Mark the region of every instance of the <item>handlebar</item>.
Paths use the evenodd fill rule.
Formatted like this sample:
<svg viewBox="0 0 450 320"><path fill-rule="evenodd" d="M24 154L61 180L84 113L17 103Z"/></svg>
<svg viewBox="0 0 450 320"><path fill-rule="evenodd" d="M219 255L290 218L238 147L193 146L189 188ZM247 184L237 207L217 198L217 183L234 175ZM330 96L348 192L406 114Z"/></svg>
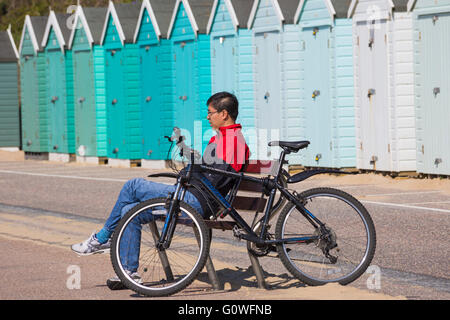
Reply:
<svg viewBox="0 0 450 320"><path fill-rule="evenodd" d="M198 151L191 148L184 143L185 137L181 135L181 131L178 127L174 127L173 129L172 136L164 136L164 138L168 139L169 142L174 143L175 141L176 145L180 148L180 156L183 157L187 158L189 161L193 162L201 159L201 155Z"/></svg>

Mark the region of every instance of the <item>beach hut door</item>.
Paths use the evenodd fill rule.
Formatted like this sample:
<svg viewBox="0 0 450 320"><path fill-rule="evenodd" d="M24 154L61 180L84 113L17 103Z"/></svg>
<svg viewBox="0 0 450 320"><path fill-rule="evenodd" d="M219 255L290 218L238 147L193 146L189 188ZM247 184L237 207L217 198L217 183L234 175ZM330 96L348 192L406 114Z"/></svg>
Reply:
<svg viewBox="0 0 450 320"><path fill-rule="evenodd" d="M305 82L304 86L305 92L305 117L306 137L311 143L306 152L306 160L305 164L312 166L319 166L332 167L332 156L331 117L331 101L329 92L330 82L330 50L329 46L330 30L330 26L321 26L323 27L305 28L303 31L305 42L305 52L304 57L305 73Z"/></svg>
<svg viewBox="0 0 450 320"><path fill-rule="evenodd" d="M181 128L181 134L186 137L186 143L189 144L193 143L194 127L194 122L196 118L196 113L195 104L196 96L194 91L195 87L195 81L194 64L195 60L194 51L194 42L190 41L182 41L174 44L175 74L176 79L175 96L175 109L174 126Z"/></svg>
<svg viewBox="0 0 450 320"><path fill-rule="evenodd" d="M281 101L280 96L281 92L280 81L280 36L279 32L267 32L263 33L259 33L255 35L256 52L255 61L255 78L256 109L257 145L258 159L264 160L273 158L278 156L277 150L267 147L267 143L273 140L277 140L281 138L281 120L282 116Z"/></svg>
<svg viewBox="0 0 450 320"><path fill-rule="evenodd" d="M419 48L421 55L420 59L421 77L421 83L419 91L421 101L419 105L421 110L420 116L422 125L422 141L419 147L419 151L423 160L423 172L435 174L448 174L450 171L450 152L448 140L450 136L450 127L448 124L450 118L449 97L450 86L449 83L450 61L449 57L450 47L449 37L450 23L450 14L433 14L431 15L419 16L418 20L419 30Z"/></svg>
<svg viewBox="0 0 450 320"><path fill-rule="evenodd" d="M360 103L360 137L361 141L359 146L361 158L360 168L373 170L390 171L391 148L389 140L389 112L388 86L387 35L386 19L379 21L366 21L357 23L357 29L359 57L359 90L358 95Z"/></svg>

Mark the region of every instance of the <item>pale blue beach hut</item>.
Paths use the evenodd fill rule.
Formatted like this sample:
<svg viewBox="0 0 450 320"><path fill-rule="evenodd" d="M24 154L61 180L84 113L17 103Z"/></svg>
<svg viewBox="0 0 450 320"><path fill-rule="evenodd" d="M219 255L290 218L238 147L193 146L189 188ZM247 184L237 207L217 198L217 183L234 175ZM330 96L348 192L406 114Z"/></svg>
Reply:
<svg viewBox="0 0 450 320"><path fill-rule="evenodd" d="M255 117L256 150L253 150L253 158L264 160L274 159L278 158L280 148L267 147L268 142L274 140L300 140L304 138L300 126L302 113L300 106L301 88L300 79L301 75L300 66L300 27L294 23L295 13L299 5L300 0L254 0L247 26L253 31L253 66ZM291 164L301 163L302 153L287 156Z"/></svg>
<svg viewBox="0 0 450 320"><path fill-rule="evenodd" d="M252 31L248 29L247 25L252 7L252 1L244 0L214 0L214 4L212 9L207 28L207 32L210 36L211 44L211 71L212 93L227 91L236 95L239 101L239 111L238 122L242 124L244 137L249 144L250 150L254 150L255 136L254 122L255 114L254 101L253 62L253 41Z"/></svg>
<svg viewBox="0 0 450 320"><path fill-rule="evenodd" d="M450 0L435 1L417 0L408 2L408 11L413 14L414 67L415 83L416 137L417 171L423 174L450 175L450 149L449 145L450 129L449 123L450 119L450 84L449 80L450 68Z"/></svg>
<svg viewBox="0 0 450 320"><path fill-rule="evenodd" d="M305 157L302 163L304 166L317 167L356 167L354 92L353 61L352 30L352 20L347 17L351 1L345 0L302 0L297 8L294 20L300 26L300 31L301 97L302 120L299 124L305 139L312 142L304 152Z"/></svg>

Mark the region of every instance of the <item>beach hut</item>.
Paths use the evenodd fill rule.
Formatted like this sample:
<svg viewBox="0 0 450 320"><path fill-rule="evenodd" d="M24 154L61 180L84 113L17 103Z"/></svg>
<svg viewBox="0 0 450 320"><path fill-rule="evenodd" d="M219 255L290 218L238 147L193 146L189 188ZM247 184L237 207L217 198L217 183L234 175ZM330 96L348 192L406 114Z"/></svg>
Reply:
<svg viewBox="0 0 450 320"><path fill-rule="evenodd" d="M212 92L228 91L236 95L239 102L239 115L237 121L243 126L243 133L251 151L256 148L255 144L254 116L255 118L253 76L253 54L252 31L248 29L247 25L252 7L252 1L244 0L214 0L213 6L207 28L207 32L210 36L211 46L211 70Z"/></svg>
<svg viewBox="0 0 450 320"><path fill-rule="evenodd" d="M106 99L107 125L107 150L108 164L115 166L139 166L142 153L142 128L139 98L139 82L140 72L138 47L133 41L141 5L140 1L128 4L114 4L110 0L100 43L105 51Z"/></svg>
<svg viewBox="0 0 450 320"><path fill-rule="evenodd" d="M104 23L106 16L107 8L94 8L78 6L75 14L74 25L69 42L69 48L72 52L74 76L75 144L76 160L80 162L105 163L107 158L107 138L106 89L105 60L104 47L100 46L100 42Z"/></svg>
<svg viewBox="0 0 450 320"><path fill-rule="evenodd" d="M312 142L304 152L305 157L302 163L304 166L317 167L356 167L353 66L352 25L352 20L347 18L347 14L351 1L347 0L301 0L294 19L300 27L300 36L301 50L300 54L301 70L301 96L302 120L298 125L304 133L304 138Z"/></svg>
<svg viewBox="0 0 450 320"><path fill-rule="evenodd" d="M408 2L408 11L413 13L414 35L414 63L415 85L416 127L417 172L428 174L450 175L450 150L449 146L450 128L449 124L450 118L450 84L449 80L450 68L450 1L428 1L419 0Z"/></svg>
<svg viewBox="0 0 450 320"><path fill-rule="evenodd" d="M20 62L20 80L21 102L22 140L22 146L25 153L31 156L42 156L46 158L48 154L48 137L47 124L48 120L46 100L46 63L41 44L45 30L48 17L42 16L32 16L26 15L19 48Z"/></svg>
<svg viewBox="0 0 450 320"><path fill-rule="evenodd" d="M170 136L173 129L173 69L174 59L172 53L172 42L168 39L168 30L176 0L143 0L135 32L134 39L139 51L140 69L140 95L139 99L141 107L142 131L142 155L141 166L149 168L164 168L167 155L170 145L164 136Z"/></svg>
<svg viewBox="0 0 450 320"><path fill-rule="evenodd" d="M302 122L300 106L300 40L300 28L294 22L294 16L299 4L300 0L254 0L252 9L249 19L248 26L253 32L254 55L253 60L254 84L255 124L257 139L256 157L261 160L275 159L279 157L280 148L271 148L266 145L269 141L282 139L294 141L304 139L298 125ZM302 162L303 153L288 155L289 164L297 164Z"/></svg>
<svg viewBox="0 0 450 320"><path fill-rule="evenodd" d="M50 12L45 31L41 45L44 49L46 64L46 104L48 123L47 121L48 141L47 149L49 153L49 160L66 162L70 161L70 154L75 154L75 138L74 115L73 88L73 71L72 52L67 49L71 31L67 25L70 15L66 14L57 14L53 11Z"/></svg>
<svg viewBox="0 0 450 320"><path fill-rule="evenodd" d="M7 148L12 148L11 150L18 151L21 146L20 135L19 97L18 82L18 65L19 55L13 38L11 32L10 26L6 31L0 31L0 149Z"/></svg>
<svg viewBox="0 0 450 320"><path fill-rule="evenodd" d="M172 41L172 53L174 61L173 84L173 95L174 103L173 124L181 129L181 133L186 137L186 143L196 149L202 151L213 134L206 118L207 114L206 102L211 94L211 71L210 40L206 32L208 21L212 10L213 0L198 0L194 1L184 0L177 0L173 12L167 37Z"/></svg>
<svg viewBox="0 0 450 320"><path fill-rule="evenodd" d="M387 172L416 171L416 145L415 122L412 15L407 10L407 1L380 0L376 1L359 1L353 0L350 6L348 16L353 19L354 66L355 80L355 95L357 168Z"/></svg>

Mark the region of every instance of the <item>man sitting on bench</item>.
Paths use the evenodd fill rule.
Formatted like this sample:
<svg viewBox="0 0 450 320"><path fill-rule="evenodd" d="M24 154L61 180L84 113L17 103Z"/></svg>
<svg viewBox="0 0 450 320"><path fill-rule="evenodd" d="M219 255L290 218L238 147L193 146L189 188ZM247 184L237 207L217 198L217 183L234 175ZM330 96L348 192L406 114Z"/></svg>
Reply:
<svg viewBox="0 0 450 320"><path fill-rule="evenodd" d="M241 131L241 125L235 122L238 115L238 101L234 95L227 92L219 92L210 97L207 102L208 109L207 118L213 130L217 132L211 139L204 152L202 160L204 164L223 170L239 172L244 169L244 164L248 161L250 154L249 150ZM91 235L87 240L71 246L72 250L80 255L89 255L97 253L103 253L109 251L111 238L113 232L121 218L133 207L139 203L150 199L167 196L175 191L175 186L150 181L140 178L136 178L125 183L113 208L108 219L100 231ZM200 192L195 188L189 188L185 194L184 201L191 206L204 217L208 218L212 211L219 209L210 207L215 203L205 198L204 193ZM221 194L225 197L233 185L234 180L219 174L205 172L204 175ZM130 248L130 255L138 255L138 242ZM130 275L134 278L140 277L130 269Z"/></svg>

